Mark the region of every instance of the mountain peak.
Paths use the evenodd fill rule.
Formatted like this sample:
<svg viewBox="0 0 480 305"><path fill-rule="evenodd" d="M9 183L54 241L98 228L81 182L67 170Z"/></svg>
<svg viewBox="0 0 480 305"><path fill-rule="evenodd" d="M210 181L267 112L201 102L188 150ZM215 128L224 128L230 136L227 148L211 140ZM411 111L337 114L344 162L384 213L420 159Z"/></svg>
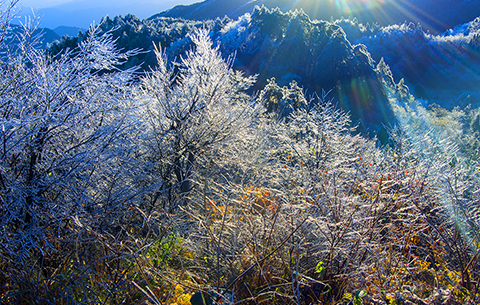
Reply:
<svg viewBox="0 0 480 305"><path fill-rule="evenodd" d="M150 17L173 17L194 20L202 20L228 17L235 18L252 11L255 6L265 5L268 9L277 8L283 11L302 9L313 19L324 20L339 19L343 17L354 17L361 23L378 23L383 26L407 22L420 23L427 30L434 32L443 32L459 24L468 22L480 15L480 2L464 0L457 1L453 10L451 0L405 0L400 3L393 1L354 1L349 5L339 1L321 0L316 1L304 0L206 0L189 5L179 5Z"/></svg>

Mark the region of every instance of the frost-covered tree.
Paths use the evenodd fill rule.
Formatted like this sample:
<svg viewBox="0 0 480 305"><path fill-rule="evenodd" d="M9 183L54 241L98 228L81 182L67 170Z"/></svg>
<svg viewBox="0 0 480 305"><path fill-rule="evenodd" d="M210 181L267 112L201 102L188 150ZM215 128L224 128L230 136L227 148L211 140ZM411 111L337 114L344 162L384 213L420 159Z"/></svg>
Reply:
<svg viewBox="0 0 480 305"><path fill-rule="evenodd" d="M168 66L166 57L161 49L156 50L159 68L142 79L143 97L147 104L146 108L151 138L149 139L150 159L150 172L161 179L158 191L154 197L155 201L161 196L172 209L175 205L175 194L187 195L192 189L198 168L203 165L223 146L241 136L251 121L256 109L246 91L255 81L254 77L245 77L239 72L232 69L232 58L226 61L222 58L217 46L213 48L207 30L200 30L190 37L196 48L187 52L186 56L172 66Z"/></svg>
<svg viewBox="0 0 480 305"><path fill-rule="evenodd" d="M105 227L116 218L111 217L102 224L91 220L108 214L112 216L118 208L129 204L135 196L129 175L134 174L132 137L136 134L134 110L129 85L132 71L117 72L116 67L126 60L129 54L123 54L116 50L110 34L98 35L95 26L90 27L88 37L75 52L67 51L52 58L34 46L33 28L26 25L20 38L20 43L4 53L0 63L0 142L0 235L1 252L15 261L28 258L33 248L37 256L43 257L51 248L51 241L45 236L55 231L58 237L74 218L79 225Z"/></svg>
<svg viewBox="0 0 480 305"><path fill-rule="evenodd" d="M0 48L2 48L8 33L11 19L12 21L13 15L13 9L15 6L19 1L20 0L13 0L5 1L7 0L3 0L1 1L0 2Z"/></svg>

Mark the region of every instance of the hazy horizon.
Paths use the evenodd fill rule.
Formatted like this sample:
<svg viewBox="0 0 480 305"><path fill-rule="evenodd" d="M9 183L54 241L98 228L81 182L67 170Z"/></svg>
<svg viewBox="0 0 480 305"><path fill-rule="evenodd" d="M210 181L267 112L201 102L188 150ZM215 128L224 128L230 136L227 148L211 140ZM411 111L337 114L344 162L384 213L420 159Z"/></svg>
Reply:
<svg viewBox="0 0 480 305"><path fill-rule="evenodd" d="M17 6L18 10L17 18L15 23L22 21L28 16L32 16L32 10L41 17L40 27L54 28L60 26L71 26L75 27L86 28L93 22L98 23L102 17L108 15L112 17L119 15L133 14L142 19L147 18L155 14L181 4L187 5L201 0L138 0L134 1L130 0L105 0L101 1L95 0L24 0L19 2Z"/></svg>
<svg viewBox="0 0 480 305"><path fill-rule="evenodd" d="M99 6L111 5L115 6L136 5L144 3L154 4L159 5L165 5L169 6L171 5L190 4L199 1L197 0L142 0L138 1L126 0L104 0L100 2L99 1L79 0L20 0L19 5L23 7L44 8L49 8L65 4L88 3L103 3Z"/></svg>

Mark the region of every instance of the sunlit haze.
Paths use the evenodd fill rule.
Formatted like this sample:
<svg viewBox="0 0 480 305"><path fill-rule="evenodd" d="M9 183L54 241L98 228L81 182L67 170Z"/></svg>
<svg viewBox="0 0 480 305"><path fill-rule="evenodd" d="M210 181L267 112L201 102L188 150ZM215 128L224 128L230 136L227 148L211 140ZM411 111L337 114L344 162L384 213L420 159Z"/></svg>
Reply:
<svg viewBox="0 0 480 305"><path fill-rule="evenodd" d="M68 2L71 2L71 0L26 0L20 2L21 6L37 8L44 8L53 6Z"/></svg>
<svg viewBox="0 0 480 305"><path fill-rule="evenodd" d="M54 28L58 26L73 26L86 28L94 21L98 23L103 16L108 15L112 17L118 15L134 14L140 18L147 18L155 14L181 4L190 4L198 1L196 0L138 0L134 1L130 0L47 0L21 0L18 4L19 11L17 20L21 21L27 16L32 14L32 10L42 18L41 27L45 27Z"/></svg>
<svg viewBox="0 0 480 305"><path fill-rule="evenodd" d="M147 3L150 4L171 6L170 5L190 4L197 1L193 0L155 0L157 1L149 0L142 0L138 1L126 0L113 1L105 0L103 1L96 1L98 6L108 6L119 7L129 5L133 5L140 6ZM24 0L19 2L22 7L45 8L53 7L54 6L68 3L71 4L78 3L76 4L85 3L90 3L93 1L79 0Z"/></svg>
<svg viewBox="0 0 480 305"><path fill-rule="evenodd" d="M375 8L376 7L378 7L383 4L387 1L390 1L388 0L330 0L331 3L336 5L338 8L342 8L346 13L353 13L356 11Z"/></svg>

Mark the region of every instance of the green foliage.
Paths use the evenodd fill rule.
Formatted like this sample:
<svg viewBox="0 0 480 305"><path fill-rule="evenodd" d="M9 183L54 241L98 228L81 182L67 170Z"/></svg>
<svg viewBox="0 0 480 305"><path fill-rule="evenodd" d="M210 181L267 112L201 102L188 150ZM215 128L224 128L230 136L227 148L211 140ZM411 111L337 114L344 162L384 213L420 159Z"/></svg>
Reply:
<svg viewBox="0 0 480 305"><path fill-rule="evenodd" d="M151 260L151 265L155 268L169 267L169 263L175 260L178 256L182 255L183 250L181 249L182 239L177 236L171 232L169 232L169 235L155 242L147 248L147 250L144 255L145 255L146 259Z"/></svg>
<svg viewBox="0 0 480 305"><path fill-rule="evenodd" d="M344 298L350 301L349 304L358 305L362 305L363 303L363 296L364 298L367 294L367 292L363 290L356 290L353 295L349 293L345 293L344 296Z"/></svg>
<svg viewBox="0 0 480 305"><path fill-rule="evenodd" d="M325 267L323 266L323 262L321 261L319 262L318 262L315 268L315 273L318 273L318 276L322 276L325 272Z"/></svg>

